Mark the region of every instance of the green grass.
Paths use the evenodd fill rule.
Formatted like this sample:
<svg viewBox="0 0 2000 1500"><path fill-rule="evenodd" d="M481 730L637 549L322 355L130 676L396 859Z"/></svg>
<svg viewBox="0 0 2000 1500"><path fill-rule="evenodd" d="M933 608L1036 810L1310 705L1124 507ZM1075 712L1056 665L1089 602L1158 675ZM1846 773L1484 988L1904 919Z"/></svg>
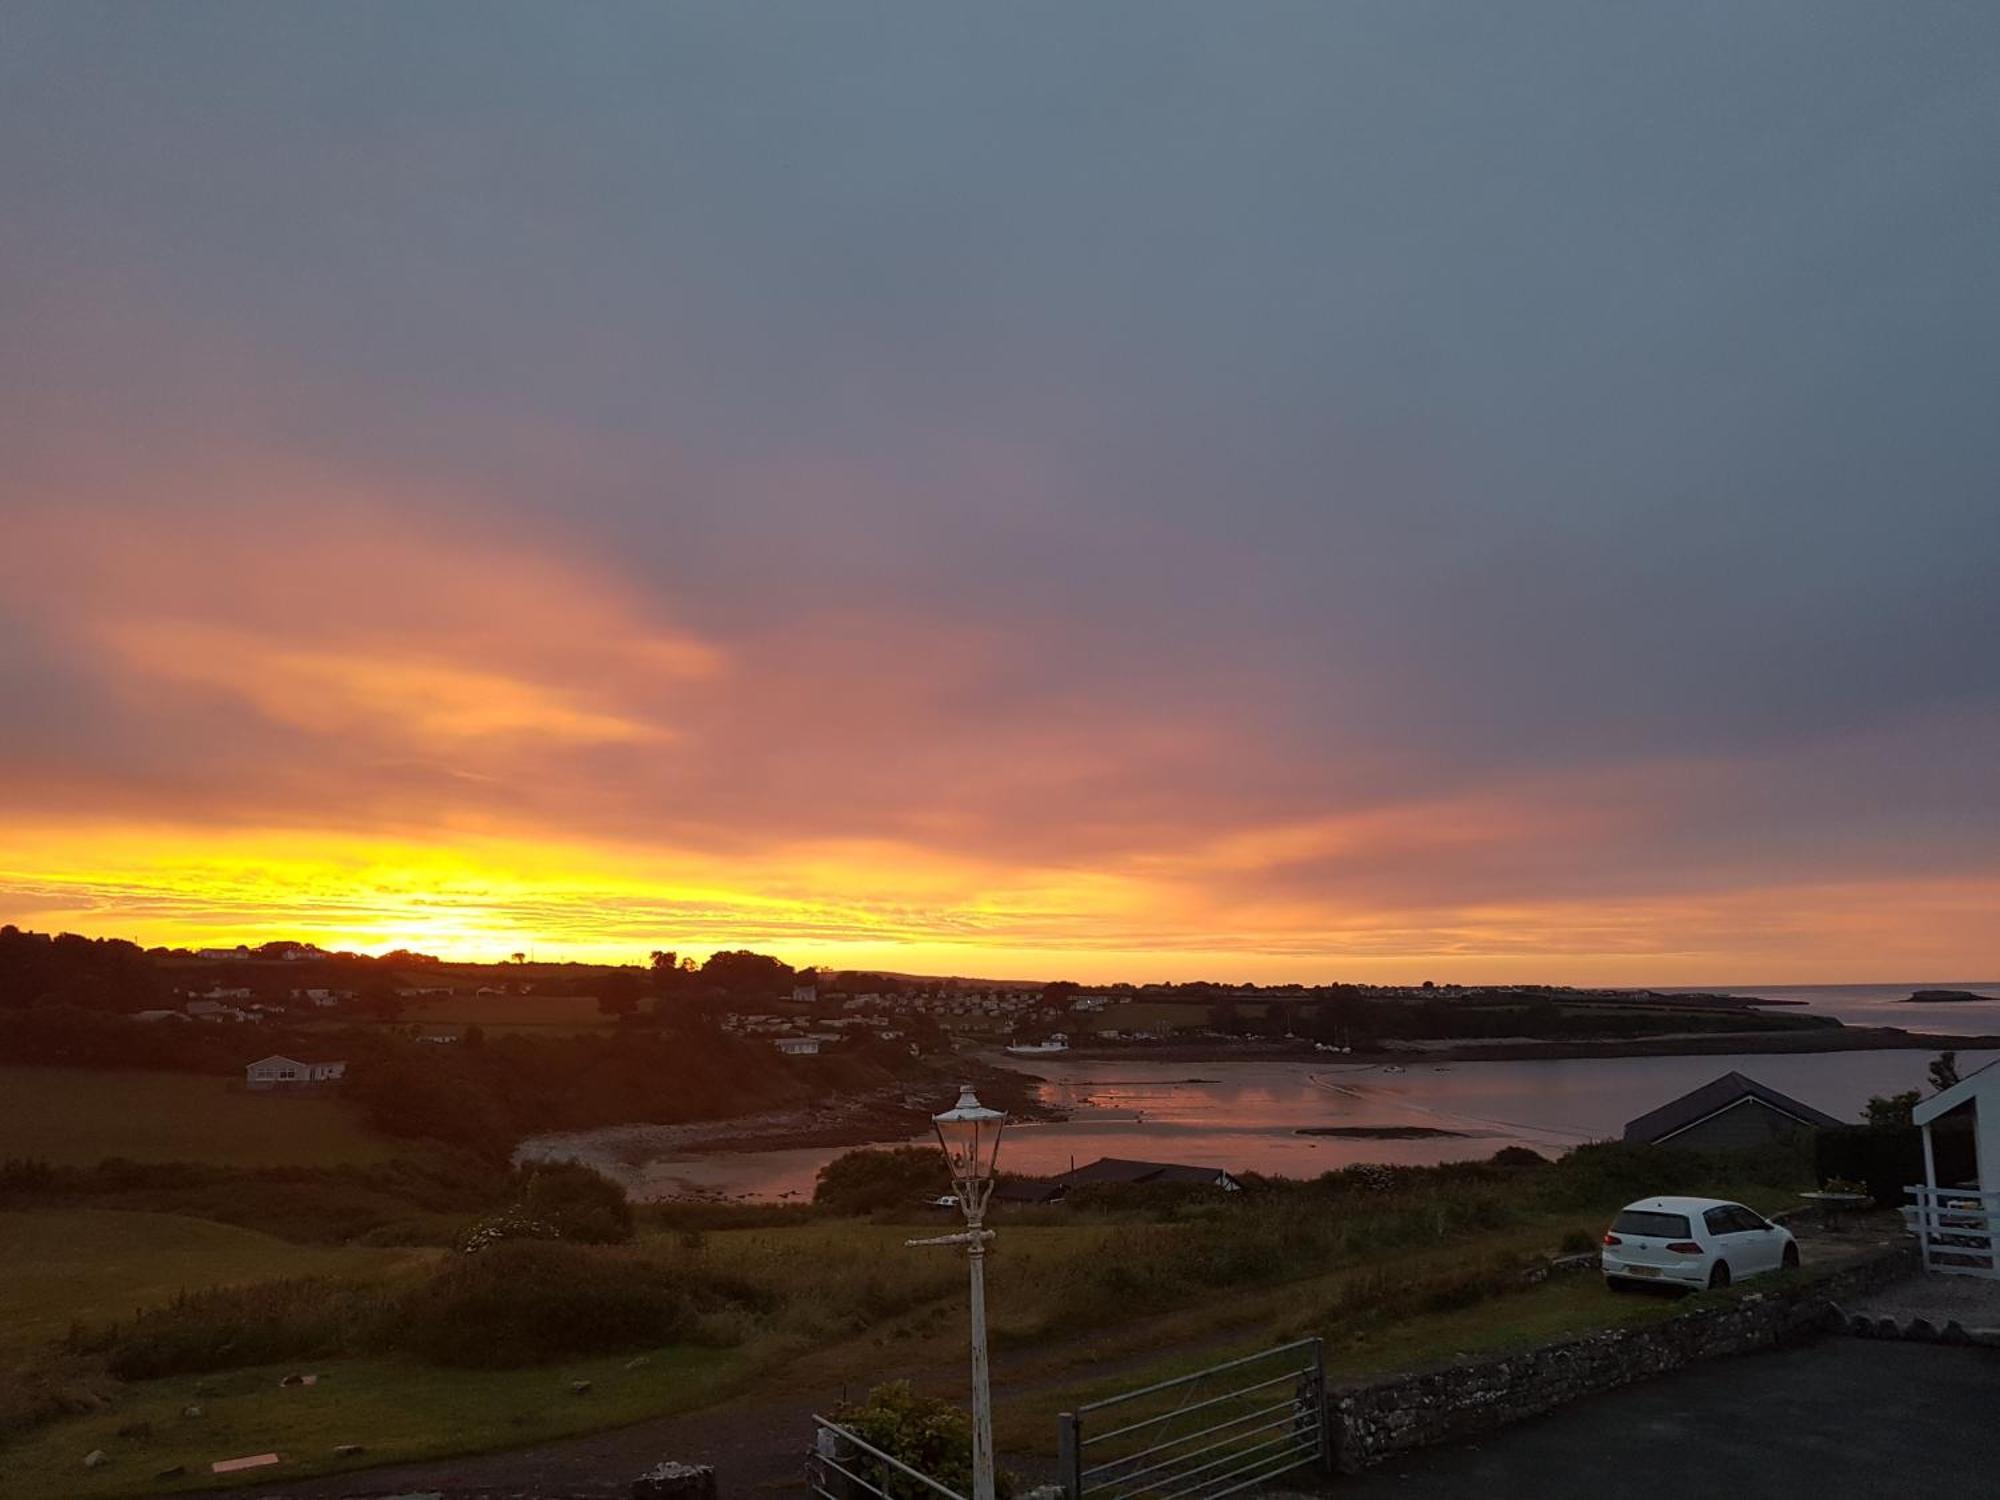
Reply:
<svg viewBox="0 0 2000 1500"><path fill-rule="evenodd" d="M615 1023L601 1011L595 998L589 995L538 994L493 996L459 995L411 1000L403 1020L423 1024L480 1024L485 1027L559 1027L571 1030L600 1028Z"/></svg>
<svg viewBox="0 0 2000 1500"><path fill-rule="evenodd" d="M1131 1031L1138 1030L1168 1034L1180 1027L1206 1027L1210 1021L1212 1007L1208 1004L1153 1001L1118 1002L1098 1013L1068 1018L1074 1029ZM1266 1008L1262 1003L1234 1004L1234 1014L1246 1021L1262 1018Z"/></svg>
<svg viewBox="0 0 2000 1500"><path fill-rule="evenodd" d="M1664 1320L1679 1309L1674 1298L1653 1296L1620 1296L1609 1291L1595 1273L1576 1273L1550 1279L1526 1291L1494 1298L1460 1311L1414 1317L1330 1343L1325 1355L1330 1379L1337 1382L1369 1379L1388 1372L1426 1368L1460 1356L1487 1357L1529 1348L1585 1333Z"/></svg>
<svg viewBox="0 0 2000 1500"><path fill-rule="evenodd" d="M1529 1289L1499 1289L1510 1268L1558 1247L1567 1231L1594 1235L1626 1191L1616 1170L1623 1157L1555 1176L1448 1182L1426 1178L1401 1191L1192 1206L1187 1216L1003 1217L989 1270L994 1342L1006 1364L1003 1443L1046 1450L1057 1410L1309 1333L1323 1333L1334 1378L1352 1379L1672 1314L1664 1299L1612 1297L1592 1276L1558 1278ZM711 1307L687 1345L657 1351L631 1370L625 1354L508 1371L441 1369L357 1352L313 1367L323 1380L309 1390L278 1388L279 1368L111 1385L109 1407L26 1431L0 1452L0 1493L124 1496L204 1486L212 1460L275 1449L287 1462L256 1480L521 1444L728 1400L756 1379L758 1393L862 1389L905 1372L950 1383L963 1370L964 1264L959 1252L905 1246L906 1239L952 1228L942 1217L902 1223L830 1219L692 1233L656 1226L629 1252L699 1277L727 1277L750 1290ZM188 1287L312 1274L391 1274L411 1252L304 1250L251 1233L164 1215L95 1213L0 1215L0 1317L21 1324L24 1346L58 1335L73 1317L97 1322ZM1765 1208L1789 1196L1773 1187L1730 1192L1718 1170L1699 1186ZM86 1472L79 1460L95 1447L113 1456L107 1468ZM334 1445L364 1443L366 1456L336 1461ZM13 1308L6 1276L30 1268ZM188 1467L185 1481L154 1480L176 1464ZM573 1379L596 1382L589 1397L570 1394ZM179 1416L190 1400L205 1408L199 1420ZM1131 1281L1132 1256L1148 1275Z"/></svg>
<svg viewBox="0 0 2000 1500"><path fill-rule="evenodd" d="M420 1250L301 1246L250 1230L178 1215L107 1210L0 1212L0 1360L61 1339L73 1321L99 1323L127 1317L135 1310L163 1303L180 1291L307 1275L373 1276L415 1263L435 1253Z"/></svg>
<svg viewBox="0 0 2000 1500"><path fill-rule="evenodd" d="M1401 1318L1359 1332L1327 1335L1324 1356L1329 1381L1335 1385L1370 1380L1390 1373L1434 1367L1457 1359L1489 1357L1595 1331L1659 1321L1674 1315L1678 1304L1669 1298L1616 1296L1595 1275L1579 1274L1555 1278L1527 1289L1495 1296L1463 1309ZM1002 1447L1023 1452L1051 1446L1059 1412L1194 1372L1320 1331L1312 1327L1289 1326L1282 1320L1236 1338L1207 1342L1162 1359L1130 1362L1113 1375L1043 1386L1002 1400L995 1419ZM1129 1421L1187 1398L1182 1392L1170 1392L1150 1405L1144 1402L1120 1411L1120 1421ZM1253 1379L1271 1373L1260 1368Z"/></svg>
<svg viewBox="0 0 2000 1500"><path fill-rule="evenodd" d="M208 1377L180 1377L140 1383L124 1389L107 1410L37 1429L0 1448L0 1494L74 1496L79 1500L176 1493L230 1483L257 1483L537 1442L705 1404L726 1394L751 1366L743 1352L677 1347L650 1353L636 1366L624 1355L516 1371L440 1370L401 1360L345 1360L313 1365L317 1385L281 1388L288 1367L268 1367ZM212 1461L269 1451L281 1453L285 1463L224 1479L209 1473ZM104 1450L111 1462L98 1469L83 1468L82 1457L94 1449ZM341 1459L331 1450L348 1442L365 1445L365 1456ZM154 1477L178 1465L188 1471L182 1479ZM589 1395L572 1394L575 1380L592 1381ZM202 1408L198 1419L181 1415L190 1404Z"/></svg>
<svg viewBox="0 0 2000 1500"><path fill-rule="evenodd" d="M244 1167L364 1163L397 1155L399 1143L368 1130L348 1107L333 1097L296 1098L248 1091L235 1079L185 1073L0 1066L0 1157L38 1158L65 1165L90 1165L110 1156L143 1161L197 1161Z"/></svg>

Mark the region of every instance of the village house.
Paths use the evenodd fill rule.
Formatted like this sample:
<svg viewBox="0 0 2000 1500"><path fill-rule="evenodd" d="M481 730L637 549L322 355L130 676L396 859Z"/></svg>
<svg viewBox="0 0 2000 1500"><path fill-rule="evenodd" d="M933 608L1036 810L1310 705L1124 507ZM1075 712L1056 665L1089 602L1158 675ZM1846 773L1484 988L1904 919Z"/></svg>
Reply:
<svg viewBox="0 0 2000 1500"><path fill-rule="evenodd" d="M281 1055L273 1055L251 1063L246 1067L246 1080L248 1087L254 1090L277 1090L322 1087L338 1084L344 1077L346 1064L344 1060L295 1058Z"/></svg>
<svg viewBox="0 0 2000 1500"><path fill-rule="evenodd" d="M1628 1122L1622 1136L1627 1143L1672 1144L1698 1150L1724 1150L1758 1145L1797 1132L1842 1125L1843 1121L1733 1071Z"/></svg>
<svg viewBox="0 0 2000 1500"><path fill-rule="evenodd" d="M821 1048L821 1039L815 1036L787 1036L773 1039L773 1046L782 1054L789 1056L808 1056L817 1055Z"/></svg>

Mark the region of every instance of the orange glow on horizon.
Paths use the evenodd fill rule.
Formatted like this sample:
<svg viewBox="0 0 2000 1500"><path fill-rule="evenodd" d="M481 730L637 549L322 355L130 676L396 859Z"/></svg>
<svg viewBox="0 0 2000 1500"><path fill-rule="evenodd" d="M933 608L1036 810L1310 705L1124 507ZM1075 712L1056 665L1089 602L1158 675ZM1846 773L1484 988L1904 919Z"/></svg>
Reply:
<svg viewBox="0 0 2000 1500"><path fill-rule="evenodd" d="M420 843L305 830L211 831L157 827L64 828L16 834L0 871L0 917L20 925L128 937L149 946L204 946L287 936L360 953L407 948L458 961L493 961L530 949L545 961L643 962L654 947L697 953L748 945L805 965L1018 978L1416 981L1420 979L1645 984L1842 982L1859 960L1878 978L1965 977L1951 945L1972 938L2000 898L2000 882L1933 882L1918 886L1835 885L1671 903L1550 903L1453 911L1354 911L1332 921L1286 907L1234 911L1228 932L1198 923L1171 888L1116 874L988 869L887 846L787 850L740 862L489 836ZM1792 929L1780 947L1733 951L1711 935L1782 914ZM1906 938L1918 916L1935 943L1911 947Z"/></svg>
<svg viewBox="0 0 2000 1500"><path fill-rule="evenodd" d="M1692 808L1708 816L1797 771L1795 761L1628 762L1442 779L1427 789L1314 782L1309 761L1338 751L1258 737L1219 713L1080 692L1039 713L983 698L977 687L1046 671L1063 642L842 603L764 631L696 628L598 562L538 538L460 531L292 478L314 504L280 536L244 527L242 507L130 508L98 526L51 507L26 514L0 567L9 602L64 648L98 715L63 748L0 757L0 921L180 947L288 937L364 952L406 947L462 960L515 953L639 962L653 949L763 948L797 964L1020 978L1548 981L1648 984L1976 978L2000 970L2000 876L1966 868L1833 879L1836 864L1671 846Z"/></svg>

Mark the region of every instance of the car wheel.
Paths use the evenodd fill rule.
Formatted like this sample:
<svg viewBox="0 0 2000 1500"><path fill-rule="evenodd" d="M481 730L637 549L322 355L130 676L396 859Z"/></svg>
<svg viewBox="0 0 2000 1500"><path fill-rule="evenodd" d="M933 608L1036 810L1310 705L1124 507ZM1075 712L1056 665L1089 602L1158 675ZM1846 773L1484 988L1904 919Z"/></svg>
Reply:
<svg viewBox="0 0 2000 1500"><path fill-rule="evenodd" d="M1800 1264L1800 1255L1796 1242L1788 1242L1784 1248L1781 1261L1783 1269L1797 1269Z"/></svg>
<svg viewBox="0 0 2000 1500"><path fill-rule="evenodd" d="M1717 1260L1712 1267L1708 1281L1708 1285L1710 1289L1724 1288L1730 1285L1731 1281L1730 1269L1726 1261Z"/></svg>

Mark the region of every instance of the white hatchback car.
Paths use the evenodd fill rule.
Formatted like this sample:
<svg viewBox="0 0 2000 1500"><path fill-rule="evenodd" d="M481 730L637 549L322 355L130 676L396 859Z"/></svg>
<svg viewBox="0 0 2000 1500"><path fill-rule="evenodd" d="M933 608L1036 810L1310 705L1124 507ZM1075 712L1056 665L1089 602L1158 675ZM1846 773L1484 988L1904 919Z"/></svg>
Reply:
<svg viewBox="0 0 2000 1500"><path fill-rule="evenodd" d="M1742 1278L1799 1265L1799 1253L1792 1233L1735 1202L1691 1197L1660 1197L1636 1201L1619 1212L1602 1241L1601 1266L1607 1286L1618 1292L1647 1283L1687 1288L1716 1288Z"/></svg>

